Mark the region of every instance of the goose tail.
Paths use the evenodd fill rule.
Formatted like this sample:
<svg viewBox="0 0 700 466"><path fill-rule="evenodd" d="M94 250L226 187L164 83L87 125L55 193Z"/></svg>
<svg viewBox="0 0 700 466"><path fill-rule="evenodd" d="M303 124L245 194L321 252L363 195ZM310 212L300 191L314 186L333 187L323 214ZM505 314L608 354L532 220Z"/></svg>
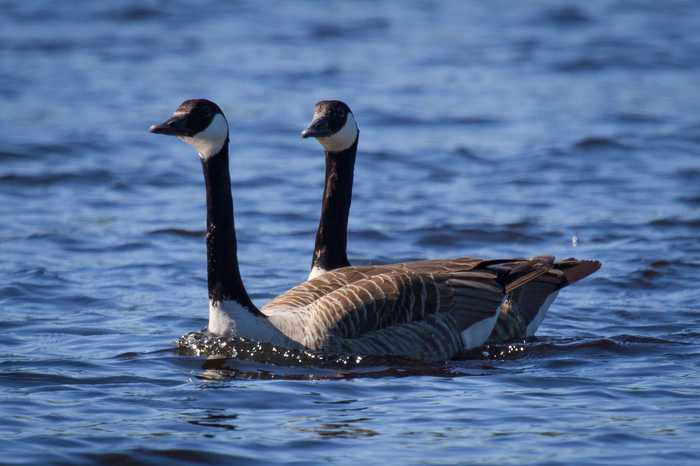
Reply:
<svg viewBox="0 0 700 466"><path fill-rule="evenodd" d="M504 288L506 293L509 294L535 280L551 271L554 266L554 258L551 256L539 256L526 260L521 260L503 261L499 260L493 261L489 261L494 265L489 265L489 269L499 272L499 276L498 280Z"/></svg>
<svg viewBox="0 0 700 466"><path fill-rule="evenodd" d="M579 260L572 258L568 258L558 263L557 268L562 271L565 281L562 285L562 287L572 284L592 274L601 268L601 262L594 260Z"/></svg>
<svg viewBox="0 0 700 466"><path fill-rule="evenodd" d="M601 262L593 260L580 260L569 258L556 262L552 256L541 256L530 259L526 262L533 270L518 274L517 268L513 269L516 275L513 280L506 284L506 289L509 293L509 299L501 306L499 319L488 342L495 343L533 336L544 319L549 308L556 298L560 289L576 282L592 274L601 267Z"/></svg>

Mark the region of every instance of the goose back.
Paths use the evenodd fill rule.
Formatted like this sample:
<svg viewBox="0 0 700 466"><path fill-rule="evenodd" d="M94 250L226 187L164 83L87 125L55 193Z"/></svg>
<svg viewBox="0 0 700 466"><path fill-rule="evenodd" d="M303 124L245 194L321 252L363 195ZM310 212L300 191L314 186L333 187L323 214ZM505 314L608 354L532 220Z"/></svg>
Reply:
<svg viewBox="0 0 700 466"><path fill-rule="evenodd" d="M311 349L359 354L392 355L428 360L447 359L461 350L481 345L491 333L500 307L506 296L509 284L517 282L522 286L549 271L542 264L523 260L484 261L471 258L460 258L452 260L419 261L387 265L340 268L303 283L276 298L261 310L273 324L290 338ZM469 329L477 329L476 334Z"/></svg>

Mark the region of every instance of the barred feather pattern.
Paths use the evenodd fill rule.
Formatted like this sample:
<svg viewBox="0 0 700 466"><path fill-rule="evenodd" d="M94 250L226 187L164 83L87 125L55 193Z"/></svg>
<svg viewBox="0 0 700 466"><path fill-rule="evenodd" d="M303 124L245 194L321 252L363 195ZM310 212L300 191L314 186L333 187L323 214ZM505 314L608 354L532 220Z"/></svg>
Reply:
<svg viewBox="0 0 700 466"><path fill-rule="evenodd" d="M508 283L519 279L523 285L547 272L541 263L523 260L484 261L467 257L450 260L421 261L387 265L341 268L300 284L275 299L261 309L271 323L292 340L310 349L361 354L401 356L425 360L445 360L464 349L461 332L473 325L496 315L507 294L505 290Z"/></svg>

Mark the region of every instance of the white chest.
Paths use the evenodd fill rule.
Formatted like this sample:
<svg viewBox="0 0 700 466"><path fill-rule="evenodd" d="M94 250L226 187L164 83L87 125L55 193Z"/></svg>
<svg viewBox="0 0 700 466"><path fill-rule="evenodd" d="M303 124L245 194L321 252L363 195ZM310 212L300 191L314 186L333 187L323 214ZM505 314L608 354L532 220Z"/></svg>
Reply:
<svg viewBox="0 0 700 466"><path fill-rule="evenodd" d="M235 301L227 301L217 302L209 300L209 320L208 329L210 333L219 336L237 336L256 341L270 343L275 345L288 346L293 343L264 316L254 314Z"/></svg>

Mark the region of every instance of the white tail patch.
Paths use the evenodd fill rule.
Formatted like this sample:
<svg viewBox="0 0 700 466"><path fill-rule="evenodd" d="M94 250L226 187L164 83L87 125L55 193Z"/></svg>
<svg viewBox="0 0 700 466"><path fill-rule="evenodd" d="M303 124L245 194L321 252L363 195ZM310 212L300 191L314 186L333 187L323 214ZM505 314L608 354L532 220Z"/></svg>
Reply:
<svg viewBox="0 0 700 466"><path fill-rule="evenodd" d="M500 305L498 311L491 317L477 322L461 332L462 339L465 350L469 350L483 345L487 341L496 325L500 310Z"/></svg>
<svg viewBox="0 0 700 466"><path fill-rule="evenodd" d="M528 325L526 331L526 336L529 337L533 336L543 320L545 318L547 311L557 296L559 291L557 290L548 296L544 302L540 307L532 321Z"/></svg>

